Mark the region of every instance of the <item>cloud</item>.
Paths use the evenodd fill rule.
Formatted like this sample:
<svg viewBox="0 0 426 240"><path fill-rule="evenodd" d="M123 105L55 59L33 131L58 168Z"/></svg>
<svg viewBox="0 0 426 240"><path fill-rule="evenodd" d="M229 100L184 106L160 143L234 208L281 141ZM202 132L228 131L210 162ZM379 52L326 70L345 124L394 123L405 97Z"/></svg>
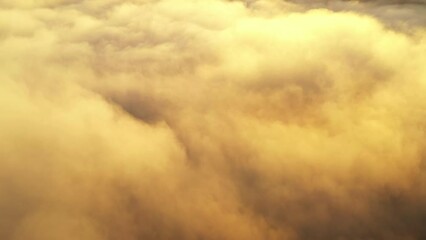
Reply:
<svg viewBox="0 0 426 240"><path fill-rule="evenodd" d="M335 11L348 12L355 12L373 16L381 21L388 27L396 28L398 31L411 32L414 28L419 27L423 28L426 26L425 1L421 0L417 1L405 0L396 1L392 0L375 0L353 1L349 0L343 1L327 1L323 0L313 1L305 1L295 0L294 2L298 3L304 6L304 9L321 8L327 8Z"/></svg>
<svg viewBox="0 0 426 240"><path fill-rule="evenodd" d="M319 4L276 1L165 0L161 1L110 1L43 1L0 3L0 178L0 239L23 240L81 239L85 240L128 239L423 239L426 212L425 143L426 38L420 9L398 7L410 20L393 13L376 14L379 4L331 2L327 5Z"/></svg>

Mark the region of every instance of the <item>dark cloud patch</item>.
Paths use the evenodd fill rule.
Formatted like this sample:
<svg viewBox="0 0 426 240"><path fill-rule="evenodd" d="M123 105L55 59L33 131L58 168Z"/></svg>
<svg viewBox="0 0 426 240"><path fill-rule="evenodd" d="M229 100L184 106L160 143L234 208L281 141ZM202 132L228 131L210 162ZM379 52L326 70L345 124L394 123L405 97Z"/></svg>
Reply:
<svg viewBox="0 0 426 240"><path fill-rule="evenodd" d="M127 92L123 94L111 94L108 99L119 106L125 111L132 116L140 120L149 124L153 124L157 122L166 120L163 113L167 111L171 104L164 100L155 99L155 97L147 95L144 95L138 92Z"/></svg>

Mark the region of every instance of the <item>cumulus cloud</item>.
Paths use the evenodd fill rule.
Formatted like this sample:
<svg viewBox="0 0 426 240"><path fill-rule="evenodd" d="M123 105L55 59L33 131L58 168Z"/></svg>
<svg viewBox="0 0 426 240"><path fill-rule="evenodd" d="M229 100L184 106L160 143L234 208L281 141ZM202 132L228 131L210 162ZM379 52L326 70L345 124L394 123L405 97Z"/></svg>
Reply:
<svg viewBox="0 0 426 240"><path fill-rule="evenodd" d="M0 239L26 240L183 239L422 239L426 237L426 171L425 158L426 96L426 41L423 5L391 5L386 2L290 2L274 0L242 1L200 0L179 0L35 1L0 1ZM379 8L394 9L380 13Z"/></svg>

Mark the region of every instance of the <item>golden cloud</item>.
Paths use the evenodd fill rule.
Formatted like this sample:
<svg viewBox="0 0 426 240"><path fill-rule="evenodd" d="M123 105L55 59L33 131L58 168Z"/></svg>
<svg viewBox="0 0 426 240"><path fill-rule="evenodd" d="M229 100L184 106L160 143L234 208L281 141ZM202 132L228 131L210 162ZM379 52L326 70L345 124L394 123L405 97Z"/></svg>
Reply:
<svg viewBox="0 0 426 240"><path fill-rule="evenodd" d="M185 239L421 239L425 238L426 194L425 142L426 109L426 34L421 21L407 21L403 24L390 13L384 17L365 11L373 5L334 2L314 7L308 3L269 0L249 1L194 0L74 1L0 1L0 239L22 240ZM334 9L339 4L346 4L345 12Z"/></svg>

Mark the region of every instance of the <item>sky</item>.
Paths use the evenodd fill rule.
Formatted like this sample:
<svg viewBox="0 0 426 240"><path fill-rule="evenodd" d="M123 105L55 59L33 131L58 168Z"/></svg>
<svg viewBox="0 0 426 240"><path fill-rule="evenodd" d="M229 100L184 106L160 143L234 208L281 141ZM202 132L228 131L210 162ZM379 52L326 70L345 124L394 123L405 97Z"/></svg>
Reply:
<svg viewBox="0 0 426 240"><path fill-rule="evenodd" d="M0 0L0 239L5 240L305 240L409 240L426 239L426 2L422 0L341 1L337 0L227 0Z"/></svg>

